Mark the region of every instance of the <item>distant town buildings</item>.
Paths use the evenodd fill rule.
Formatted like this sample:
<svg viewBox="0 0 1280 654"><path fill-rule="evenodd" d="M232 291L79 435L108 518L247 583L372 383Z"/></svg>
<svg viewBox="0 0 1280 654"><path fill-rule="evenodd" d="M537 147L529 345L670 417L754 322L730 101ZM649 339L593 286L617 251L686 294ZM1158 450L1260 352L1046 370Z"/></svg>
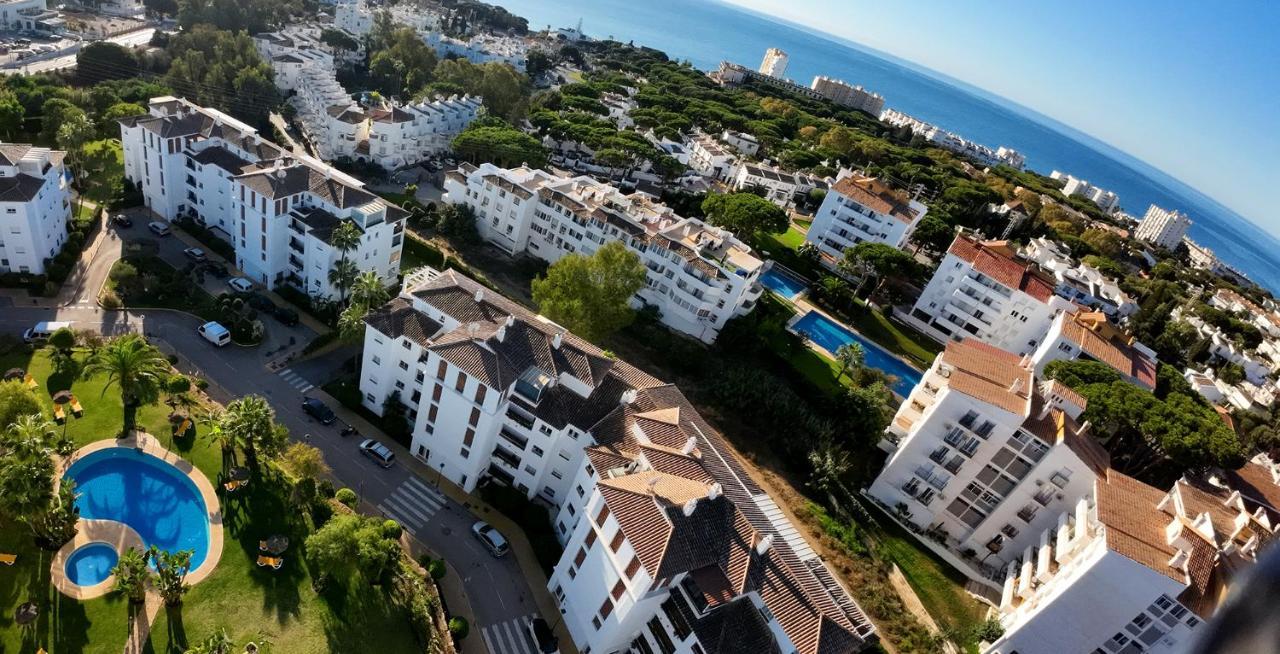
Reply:
<svg viewBox="0 0 1280 654"><path fill-rule="evenodd" d="M988 166L1007 165L1021 171L1025 166L1025 157L1016 150L1002 146L994 150L984 145L970 141L957 134L893 109L886 109L879 115L879 119L895 127L905 127L934 145L968 156Z"/></svg>
<svg viewBox="0 0 1280 654"><path fill-rule="evenodd" d="M166 96L151 99L149 113L120 120L126 178L137 185L151 214L168 222L187 216L236 248L235 264L248 278L269 288L287 285L314 297L333 298L341 292L329 281L328 272L344 256L364 271L374 271L387 283L398 277L406 213L363 188L363 183L315 159L293 155L262 138L255 129L219 111L195 105L185 100ZM336 228L346 222L355 226L362 234L359 246L343 254L328 241Z"/></svg>
<svg viewBox="0 0 1280 654"><path fill-rule="evenodd" d="M728 179L737 164L737 158L725 145L708 135L699 131L690 136L686 143L688 155L687 165L703 176L711 179L724 181Z"/></svg>
<svg viewBox="0 0 1280 654"><path fill-rule="evenodd" d="M780 207L789 208L794 202L796 195L806 194L815 189L827 190L829 181L804 172L787 171L775 166L743 162L732 173L729 182L730 188L736 192L757 189L763 192L764 197Z"/></svg>
<svg viewBox="0 0 1280 654"><path fill-rule="evenodd" d="M940 342L971 337L1016 354L1031 354L1039 346L1058 313L1076 311L1077 306L1056 293L1057 280L1030 261L1020 258L1006 241L981 241L967 234L957 236L909 314L898 314L906 321Z"/></svg>
<svg viewBox="0 0 1280 654"><path fill-rule="evenodd" d="M409 450L413 456L469 492L483 482L507 485L550 509L563 553L547 583L578 651L701 652L795 652L799 654L855 654L874 640L875 628L767 493L755 485L720 434L695 411L678 388L652 377L454 271L418 270L406 276L400 295L367 318L360 377L363 402L369 410L382 415L386 401L402 402L413 425Z"/></svg>
<svg viewBox="0 0 1280 654"><path fill-rule="evenodd" d="M1058 295L1082 306L1100 310L1112 319L1121 320L1137 312L1139 305L1119 287L1118 281L1107 277L1091 266L1076 261L1065 246L1043 237L1030 239L1027 245L1019 251L1019 256L1034 262L1043 270L1053 275L1057 283L1055 291Z"/></svg>
<svg viewBox="0 0 1280 654"><path fill-rule="evenodd" d="M785 72L789 61L787 53L777 48L770 48L766 50L758 73L779 79L785 79Z"/></svg>
<svg viewBox="0 0 1280 654"><path fill-rule="evenodd" d="M1135 230L1135 238L1170 250L1176 249L1193 223L1186 214L1175 210L1167 210L1152 204Z"/></svg>
<svg viewBox="0 0 1280 654"><path fill-rule="evenodd" d="M758 281L764 262L733 234L697 219L681 217L646 193L625 194L615 188L586 176L562 177L544 171L525 168L505 169L486 163L477 168L467 165L446 175L444 200L473 207L481 236L506 252L527 254L552 263L571 253L590 255L607 242L618 241L639 255L649 271L646 285L636 296L636 306L647 304L660 308L662 322L671 328L711 343L730 318L751 312L764 289Z"/></svg>
<svg viewBox="0 0 1280 654"><path fill-rule="evenodd" d="M0 271L39 274L45 274L46 263L60 252L67 236L67 225L71 216L70 177L64 165L66 153L25 144L0 144Z"/></svg>
<svg viewBox="0 0 1280 654"><path fill-rule="evenodd" d="M844 169L834 184L830 187L805 236L805 241L818 247L825 265L833 269L843 257L844 250L864 242L888 244L896 248L903 248L916 227L928 211L925 205L902 192L891 188L879 179Z"/></svg>
<svg viewBox="0 0 1280 654"><path fill-rule="evenodd" d="M860 86L853 86L841 80L834 79L824 76L816 76L811 85L811 89L835 103L839 105L858 109L875 116L879 116L884 107L884 98L878 94L867 91Z"/></svg>
<svg viewBox="0 0 1280 654"><path fill-rule="evenodd" d="M1055 170L1051 172L1050 178L1063 182L1062 193L1068 197L1075 196L1082 197L1090 201L1107 213L1111 213L1119 208L1119 197L1113 192L1091 185L1088 181L1077 178L1069 174Z"/></svg>

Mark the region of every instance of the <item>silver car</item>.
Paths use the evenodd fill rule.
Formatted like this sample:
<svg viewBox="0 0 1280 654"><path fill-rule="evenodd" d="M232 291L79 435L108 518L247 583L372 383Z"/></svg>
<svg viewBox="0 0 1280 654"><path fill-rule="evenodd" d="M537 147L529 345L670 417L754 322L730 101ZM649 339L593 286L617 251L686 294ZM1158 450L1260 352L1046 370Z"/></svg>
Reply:
<svg viewBox="0 0 1280 654"><path fill-rule="evenodd" d="M479 521L472 525L472 532L491 553L494 557L502 557L508 552L509 548L507 540L494 527L483 521Z"/></svg>

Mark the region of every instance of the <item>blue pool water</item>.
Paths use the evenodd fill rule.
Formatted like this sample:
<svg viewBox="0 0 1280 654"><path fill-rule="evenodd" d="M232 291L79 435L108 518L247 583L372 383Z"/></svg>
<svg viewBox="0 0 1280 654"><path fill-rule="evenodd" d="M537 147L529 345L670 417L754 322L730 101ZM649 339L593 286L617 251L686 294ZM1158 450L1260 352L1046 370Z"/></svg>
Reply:
<svg viewBox="0 0 1280 654"><path fill-rule="evenodd" d="M890 354L874 343L838 324L820 313L810 311L793 324L793 329L797 332L803 333L814 343L832 353L836 352L840 346L856 341L863 347L865 364L870 367L878 369L897 378L892 390L901 396L906 397L922 378L921 373Z"/></svg>
<svg viewBox="0 0 1280 654"><path fill-rule="evenodd" d="M145 546L154 545L165 551L193 550L191 569L198 568L208 555L210 526L204 501L193 483L185 474L158 458L128 448L115 447L94 452L72 463L65 476L76 481L77 503L82 518L115 521L129 526L139 534Z"/></svg>
<svg viewBox="0 0 1280 654"><path fill-rule="evenodd" d="M760 281L765 287L788 299L793 299L808 287L805 283L779 267L774 265L760 275Z"/></svg>
<svg viewBox="0 0 1280 654"><path fill-rule="evenodd" d="M66 561L65 570L67 578L75 584L83 586L91 586L102 582L110 575L112 569L118 561L118 554L112 546L105 543L95 542L86 545L76 550Z"/></svg>

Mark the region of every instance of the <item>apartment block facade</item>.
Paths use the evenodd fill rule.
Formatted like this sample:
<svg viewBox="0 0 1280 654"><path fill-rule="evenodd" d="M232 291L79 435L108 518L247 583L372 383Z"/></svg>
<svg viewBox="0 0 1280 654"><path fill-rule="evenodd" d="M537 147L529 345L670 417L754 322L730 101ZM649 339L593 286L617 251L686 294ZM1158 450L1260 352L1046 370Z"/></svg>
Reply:
<svg viewBox="0 0 1280 654"><path fill-rule="evenodd" d="M992 584L991 576L1015 558L1057 519L1057 515L1091 491L1094 478L1109 467L1109 457L1078 420L1087 403L1082 396L1054 381L1038 383L1030 358L1013 354L972 339L949 343L896 413L880 446L891 455L867 491L879 504L953 551L981 561L978 567L962 569L977 580Z"/></svg>
<svg viewBox="0 0 1280 654"><path fill-rule="evenodd" d="M906 321L940 342L957 338L976 338L1005 351L1028 355L1039 346L1057 313L1076 311L1076 305L1055 293L1056 281L1033 264L1019 258L1006 241L981 241L967 234L960 234L956 238L909 314L898 314Z"/></svg>
<svg viewBox="0 0 1280 654"><path fill-rule="evenodd" d="M147 209L166 222L188 216L234 246L237 266L252 280L271 289L286 284L310 295L331 298L340 293L328 280L328 272L344 254L330 244L330 235L344 221L355 225L362 235L359 245L344 255L362 271L374 271L387 283L398 276L406 212L363 189L362 183L317 160L292 155L259 136L254 129L217 110L199 107L185 100L166 96L152 99L149 114L120 119L126 178L140 187Z"/></svg>
<svg viewBox="0 0 1280 654"><path fill-rule="evenodd" d="M636 295L635 304L657 306L664 325L711 343L729 319L750 312L764 290L758 279L764 264L749 247L728 232L696 219L684 218L644 193L627 194L586 176L562 177L540 170L499 168L487 163L477 168L467 165L446 175L444 201L467 205L476 212L479 235L503 250L513 254L525 253L551 263L569 254L589 255L609 241L619 241L639 256L648 270L646 285Z"/></svg>
<svg viewBox="0 0 1280 654"><path fill-rule="evenodd" d="M828 179L822 179L806 173L786 171L774 166L767 166L750 163L743 163L730 173L729 186L736 192L759 190L763 192L765 198L784 209L793 205L796 195L805 194L814 189L828 190Z"/></svg>
<svg viewBox="0 0 1280 654"><path fill-rule="evenodd" d="M761 74L780 79L784 79L789 59L787 53L778 48L768 48L765 53L758 71Z"/></svg>
<svg viewBox="0 0 1280 654"><path fill-rule="evenodd" d="M1173 250L1177 248L1193 223L1186 214L1176 210L1167 210L1151 204L1142 220L1135 229L1134 236L1138 239L1166 249Z"/></svg>
<svg viewBox="0 0 1280 654"><path fill-rule="evenodd" d="M877 118L884 109L884 98L880 95L866 90L861 86L853 86L841 80L831 78L824 76L817 76L812 80L811 89L835 103L844 106L861 110Z"/></svg>
<svg viewBox="0 0 1280 654"><path fill-rule="evenodd" d="M1109 322L1103 312L1081 312L1072 313L1062 312L1055 317L1042 342L1033 355L1037 375L1042 374L1049 363L1060 360L1084 360L1104 363L1118 372L1125 380L1149 390L1155 390L1158 362L1155 353Z"/></svg>
<svg viewBox="0 0 1280 654"><path fill-rule="evenodd" d="M360 384L365 406L380 414L388 397L397 393L413 423L410 453L470 492L483 482L509 485L550 508L564 552L548 583L579 652L755 652L843 654L861 651L874 637L874 629L844 589L762 489L755 484L715 429L701 418L678 390L609 355L574 335L455 272L423 269L407 275L400 295L367 318Z"/></svg>
<svg viewBox="0 0 1280 654"><path fill-rule="evenodd" d="M998 616L1005 633L985 650L985 654L1056 654L1061 651L1118 654L1133 652L1174 653L1191 651L1196 638L1234 585L1234 577L1252 567L1260 549L1274 540L1275 528L1267 508L1253 506L1229 485L1181 479L1166 493L1113 470L1096 479L1091 501L1080 500L1024 551L1021 559L1008 565Z"/></svg>
<svg viewBox="0 0 1280 654"><path fill-rule="evenodd" d="M64 165L65 153L25 144L0 144L0 271L39 274L45 273L46 261L60 253L67 236L67 225L71 215L70 178Z"/></svg>
<svg viewBox="0 0 1280 654"><path fill-rule="evenodd" d="M882 243L903 249L917 225L927 212L925 205L891 188L877 178L843 170L841 175L828 191L804 239L818 247L825 265L833 268L842 258L845 250L863 242Z"/></svg>

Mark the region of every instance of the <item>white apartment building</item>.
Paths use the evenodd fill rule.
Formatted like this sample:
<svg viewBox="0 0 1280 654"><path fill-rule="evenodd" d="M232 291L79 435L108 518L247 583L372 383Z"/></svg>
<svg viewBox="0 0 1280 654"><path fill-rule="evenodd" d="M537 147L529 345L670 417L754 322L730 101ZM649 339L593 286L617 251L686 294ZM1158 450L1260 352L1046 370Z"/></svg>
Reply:
<svg viewBox="0 0 1280 654"><path fill-rule="evenodd" d="M70 180L64 165L65 152L21 144L0 144L0 271L41 274L45 273L45 261L60 253L67 236L67 225L71 215Z"/></svg>
<svg viewBox="0 0 1280 654"><path fill-rule="evenodd" d="M968 140L960 135L941 128L894 109L886 109L879 114L879 119L895 127L906 127L932 144L972 158L985 165L994 166L1003 164L1021 170L1025 167L1025 156L1013 148L1001 146L996 149Z"/></svg>
<svg viewBox="0 0 1280 654"><path fill-rule="evenodd" d="M791 206L796 195L805 194L814 189L827 190L828 181L806 173L786 171L775 166L759 165L752 163L742 163L730 175L729 185L733 191L738 192L759 189L764 192L766 199L785 209Z"/></svg>
<svg viewBox="0 0 1280 654"><path fill-rule="evenodd" d="M127 178L139 186L149 211L168 222L187 215L236 247L236 265L247 277L272 289L285 283L313 296L334 297L339 291L329 283L328 272L343 255L328 242L334 228L347 220L363 233L359 246L345 254L363 271L376 271L387 283L398 277L405 212L362 188L362 183L319 161L290 155L263 138L252 128L217 110L197 106L185 100L165 96L150 100L150 113L120 120Z"/></svg>
<svg viewBox="0 0 1280 654"><path fill-rule="evenodd" d="M711 179L724 181L728 179L730 174L735 168L738 158L722 144L707 134L700 132L696 132L685 142L685 149L688 154L687 165L703 176Z"/></svg>
<svg viewBox="0 0 1280 654"><path fill-rule="evenodd" d="M1211 306L1238 314L1251 323L1269 337L1274 338L1280 338L1280 314L1273 310L1265 309L1249 299L1230 289L1223 288L1217 290L1208 302Z"/></svg>
<svg viewBox="0 0 1280 654"><path fill-rule="evenodd" d="M851 654L865 648L875 631L848 594L767 495L749 477L716 430L698 415L678 389L651 377L456 272L422 269L407 276L401 294L368 318L360 377L365 405L378 414L391 393L398 393L414 422L410 452L469 492L483 479L512 486L552 509L556 532L565 549L548 583L578 650L725 654L742 651L813 654Z"/></svg>
<svg viewBox="0 0 1280 654"><path fill-rule="evenodd" d="M881 114L884 108L884 98L880 95L866 90L861 86L853 86L841 80L831 78L824 76L817 76L812 80L811 89L837 104L863 111L877 117Z"/></svg>
<svg viewBox="0 0 1280 654"><path fill-rule="evenodd" d="M1011 352L1028 355L1038 347L1056 315L1062 312L1074 312L1078 307L1055 293L1056 281L1032 263L1018 258L1006 241L980 241L967 234L959 234L956 238L909 314L898 314L902 319L940 342L950 339L972 337Z"/></svg>
<svg viewBox="0 0 1280 654"><path fill-rule="evenodd" d="M483 102L478 96L453 96L407 104L391 104L388 108L369 110L368 158L384 168L390 170L412 165L426 158L449 150L453 139L482 114Z"/></svg>
<svg viewBox="0 0 1280 654"><path fill-rule="evenodd" d="M524 39L499 35L485 34L477 34L466 40L457 39L436 31L431 31L424 35L425 42L434 49L443 57L460 57L476 64L494 62L507 64L520 72L526 71L529 44Z"/></svg>
<svg viewBox="0 0 1280 654"><path fill-rule="evenodd" d="M41 15L47 12L47 5L46 0L6 0L0 3L0 24L9 29L29 29L30 17Z"/></svg>
<svg viewBox="0 0 1280 654"><path fill-rule="evenodd" d="M1118 282L1105 276L1097 269L1075 260L1066 246L1043 237L1038 237L1030 240L1027 246L1019 250L1019 256L1036 263L1041 269L1052 275L1056 281L1055 294L1082 306L1093 307L1105 313L1108 317L1119 320L1129 317L1138 311L1140 305L1119 287Z"/></svg>
<svg viewBox="0 0 1280 654"><path fill-rule="evenodd" d="M742 155L748 157L753 157L758 154L760 147L758 139L753 135L726 129L722 133L720 137L721 142L735 149Z"/></svg>
<svg viewBox="0 0 1280 654"><path fill-rule="evenodd" d="M340 0L335 6L333 23L335 28L341 29L359 38L369 33L372 29L375 12L386 11L394 23L410 27L421 33L437 30L440 25L440 16L423 5L416 3L407 3L388 6L371 6L363 0Z"/></svg>
<svg viewBox="0 0 1280 654"><path fill-rule="evenodd" d="M1115 193L1099 187L1094 186L1087 181L1075 177L1069 174L1055 170L1051 172L1050 178L1063 182L1062 194L1069 197L1074 196L1082 197L1090 201L1107 213L1111 213L1119 208L1119 197Z"/></svg>
<svg viewBox="0 0 1280 654"><path fill-rule="evenodd" d="M896 248L903 248L919 222L927 212L927 206L890 187L876 178L845 170L829 189L805 237L806 242L816 245L821 253L824 265L834 270L845 250L863 242L888 244Z"/></svg>
<svg viewBox="0 0 1280 654"><path fill-rule="evenodd" d="M787 53L777 48L767 48L758 72L767 76L779 79L785 79L785 73L788 62L788 57Z"/></svg>
<svg viewBox="0 0 1280 654"><path fill-rule="evenodd" d="M1135 230L1135 238L1171 250L1176 249L1193 223L1186 214L1175 210L1165 210L1153 204L1148 209L1144 217Z"/></svg>
<svg viewBox="0 0 1280 654"><path fill-rule="evenodd" d="M1062 312L1055 317L1042 342L1033 355L1037 375L1042 375L1047 364L1059 360L1085 360L1103 363L1115 369L1125 380L1149 390L1154 390L1156 384L1158 363L1155 353L1126 334L1109 321L1102 312Z"/></svg>
<svg viewBox="0 0 1280 654"><path fill-rule="evenodd" d="M1078 420L1087 403L1083 397L1056 381L1038 384L1030 360L972 339L949 343L899 409L880 445L892 453L866 493L891 512L943 544L951 552L981 562L960 567L969 577L994 586L991 574L1019 556L1046 528L1092 489L1093 479L1109 466L1109 457Z"/></svg>
<svg viewBox="0 0 1280 654"><path fill-rule="evenodd" d="M1162 654L1189 652L1202 627L1234 586L1234 576L1246 572L1256 560L1259 549L1274 539L1275 528L1265 508L1250 509L1240 493L1225 485L1182 479L1166 493L1112 470L1097 479L1092 502L1083 499L1057 515L1053 525L1039 534L1038 542L1026 548L1020 560L1009 564L1002 595L999 618L1005 633L985 650L985 654L1057 654L1063 652L1100 652L1104 654L1143 652Z"/></svg>
<svg viewBox="0 0 1280 654"><path fill-rule="evenodd" d="M482 237L510 254L525 253L551 263L570 253L589 255L609 241L620 241L639 256L649 272L645 287L636 295L635 304L659 307L662 322L673 329L711 343L729 319L750 312L764 290L758 279L764 263L733 234L696 219L679 217L669 208L643 193L624 194L615 188L585 176L567 178L528 168L504 169L486 163L477 168L468 165L446 175L444 201L471 206L477 216L477 228Z"/></svg>

